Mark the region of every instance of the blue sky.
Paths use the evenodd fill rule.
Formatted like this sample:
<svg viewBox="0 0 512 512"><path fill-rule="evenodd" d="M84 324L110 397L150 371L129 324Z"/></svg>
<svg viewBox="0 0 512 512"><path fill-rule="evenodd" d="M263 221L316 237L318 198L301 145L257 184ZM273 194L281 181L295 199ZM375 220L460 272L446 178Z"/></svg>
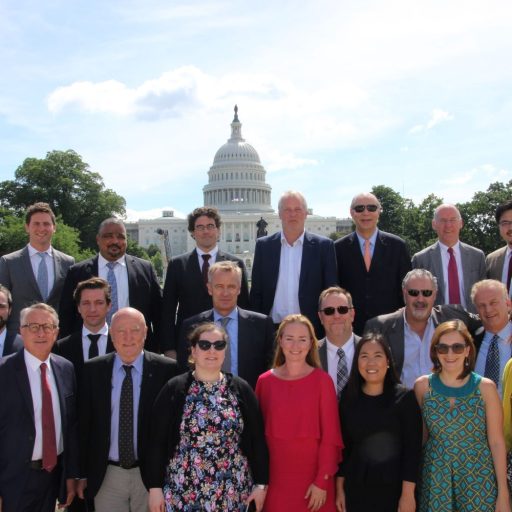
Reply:
<svg viewBox="0 0 512 512"><path fill-rule="evenodd" d="M272 187L274 207L282 191L292 188L302 191L316 214L346 216L352 195L383 183L417 202L432 192L451 202L469 200L475 191L486 189L491 182L512 180L512 3L508 1L438 0L277 1L120 1L0 0L0 180L13 178L15 169L28 157L44 157L47 151L73 149L103 177L106 185L125 197L131 218L153 216L166 207L185 213L202 203L202 189L215 152L229 137L234 103L238 103L243 137L257 149Z"/></svg>

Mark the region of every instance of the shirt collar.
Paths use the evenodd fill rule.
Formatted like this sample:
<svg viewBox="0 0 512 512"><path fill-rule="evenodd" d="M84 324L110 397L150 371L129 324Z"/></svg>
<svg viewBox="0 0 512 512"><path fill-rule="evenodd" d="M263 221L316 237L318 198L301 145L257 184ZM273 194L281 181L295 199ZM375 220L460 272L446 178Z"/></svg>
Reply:
<svg viewBox="0 0 512 512"><path fill-rule="evenodd" d="M512 323L509 321L504 327L504 328L497 333L496 333L500 339L508 343L509 342L512 335ZM487 336L491 338L495 335L489 331L486 331Z"/></svg>
<svg viewBox="0 0 512 512"><path fill-rule="evenodd" d="M110 261L105 259L101 254L102 253L98 253L98 268L102 268L101 269L105 268ZM114 262L118 264L119 264L126 267L125 254L118 259Z"/></svg>
<svg viewBox="0 0 512 512"><path fill-rule="evenodd" d="M286 239L286 238L283 231L280 232L280 236L281 244L285 244L291 247L295 247L297 245L303 245L305 233L305 229L294 243L290 245Z"/></svg>
<svg viewBox="0 0 512 512"><path fill-rule="evenodd" d="M452 247L453 251L457 253L459 252L460 241L457 241ZM447 252L449 248L448 246L444 244L440 241L438 241L439 245L443 251Z"/></svg>
<svg viewBox="0 0 512 512"><path fill-rule="evenodd" d="M238 317L238 309L235 305L235 307L229 314L225 316L221 315L214 309L213 308L214 317L214 321L218 321L219 319L227 317L235 321Z"/></svg>
<svg viewBox="0 0 512 512"><path fill-rule="evenodd" d="M40 251L36 249L29 243L27 246L28 248L30 258L31 257L38 253L43 252L47 254L51 257L53 257L53 252L51 244L48 249L45 251Z"/></svg>
<svg viewBox="0 0 512 512"><path fill-rule="evenodd" d="M376 228L374 232L368 240L370 241L370 245L373 246L375 246L376 240L378 233L378 228ZM365 242L366 239L359 234L356 229L356 231L355 232L361 246L363 246Z"/></svg>
<svg viewBox="0 0 512 512"><path fill-rule="evenodd" d="M48 357L45 361L42 361L33 355L28 351L24 348L24 358L26 365L28 365L33 371L37 371L40 368L41 364L45 363L48 368L50 367L50 354Z"/></svg>
<svg viewBox="0 0 512 512"><path fill-rule="evenodd" d="M142 374L143 361L144 351L141 351L141 352L137 358L129 365L136 369L136 371ZM114 371L119 371L126 363L123 362L117 353L115 353L114 366Z"/></svg>
<svg viewBox="0 0 512 512"><path fill-rule="evenodd" d="M333 354L337 354L338 349L341 348L346 352L354 342L354 335L352 334L348 340L341 346L343 347L339 347L331 342L330 341L327 337L327 335L325 338L327 350Z"/></svg>
<svg viewBox="0 0 512 512"><path fill-rule="evenodd" d="M210 255L211 257L211 259L216 259L216 256L219 250L217 244L211 251L207 252L203 251L199 248L196 245L196 250L198 255L200 256L205 255Z"/></svg>
<svg viewBox="0 0 512 512"><path fill-rule="evenodd" d="M104 326L96 333L91 332L91 331L84 326L82 328L82 336L85 337L89 334L95 334L108 335L108 324L105 322Z"/></svg>

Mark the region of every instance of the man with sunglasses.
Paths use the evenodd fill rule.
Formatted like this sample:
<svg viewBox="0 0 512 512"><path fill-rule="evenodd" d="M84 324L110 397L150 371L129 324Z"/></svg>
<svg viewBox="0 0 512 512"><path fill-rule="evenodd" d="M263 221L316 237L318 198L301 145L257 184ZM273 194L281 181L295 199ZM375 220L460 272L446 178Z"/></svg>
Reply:
<svg viewBox="0 0 512 512"><path fill-rule="evenodd" d="M330 376L335 386L338 397L347 383L352 363L356 345L361 338L352 332L352 325L355 315L351 294L339 287L330 287L322 292L319 299L319 317L325 331L325 337L319 341L319 355L322 367Z"/></svg>
<svg viewBox="0 0 512 512"><path fill-rule="evenodd" d="M435 209L432 227L438 236L438 241L414 255L412 259L412 267L427 269L437 278L439 288L436 299L436 305L447 304L460 304L469 311L476 312L470 297L472 285L486 277L485 256L481 250L459 241L459 235L463 225L463 221L459 211L453 204L442 204Z"/></svg>
<svg viewBox="0 0 512 512"><path fill-rule="evenodd" d="M433 363L430 358L430 344L435 328L441 323L449 320L460 319L466 324L470 332L474 333L481 328L481 324L477 316L469 313L460 306L450 305L434 306L438 289L437 280L430 271L423 269L413 269L407 273L403 280L402 290L405 307L399 309L393 313L381 315L366 322L365 332L379 332L385 336L390 346L395 362L395 366L403 384L407 387L412 388L416 379L420 376L431 372Z"/></svg>
<svg viewBox="0 0 512 512"><path fill-rule="evenodd" d="M227 332L229 341L223 366L223 370L234 374L244 379L254 388L260 374L264 373L270 366L274 350L274 332L272 319L266 315L240 308L236 303L241 291L242 271L235 261L220 261L211 266L208 273L208 291L212 299L213 308L202 312L185 320L181 328L178 346L178 364L180 371L184 372L188 370L189 345L188 340L188 335L195 326L207 322L215 322L222 326Z"/></svg>
<svg viewBox="0 0 512 512"><path fill-rule="evenodd" d="M352 199L350 213L356 228L354 232L336 241L334 245L336 254L339 285L351 293L357 314L354 321L354 332L362 334L366 320L381 314L392 312L403 305L401 283L404 276L411 268L410 256L404 240L392 234L380 231L377 226L382 208L376 196L370 193L361 193Z"/></svg>

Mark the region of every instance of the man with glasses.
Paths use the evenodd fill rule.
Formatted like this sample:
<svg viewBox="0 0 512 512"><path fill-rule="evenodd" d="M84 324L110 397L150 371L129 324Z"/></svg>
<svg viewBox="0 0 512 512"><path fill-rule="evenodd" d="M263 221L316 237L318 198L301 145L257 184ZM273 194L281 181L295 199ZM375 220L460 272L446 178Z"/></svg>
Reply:
<svg viewBox="0 0 512 512"><path fill-rule="evenodd" d="M473 284L485 278L486 274L484 253L479 249L460 242L459 236L463 223L459 210L452 204L442 204L436 208L432 222L432 227L438 236L438 241L414 255L412 259L412 267L427 269L438 279L438 291L435 304L460 304L465 308L471 311L475 311L470 295Z"/></svg>
<svg viewBox="0 0 512 512"><path fill-rule="evenodd" d="M338 396L344 388L348 380L355 350L355 346L361 338L353 333L352 324L356 313L353 306L351 294L339 287L330 287L322 292L319 299L319 310L318 314L325 331L325 337L319 341L319 355L322 367L330 376L333 381Z"/></svg>
<svg viewBox="0 0 512 512"><path fill-rule="evenodd" d="M383 334L389 343L393 355L395 366L403 384L408 388L412 388L416 379L420 376L431 372L433 363L430 358L430 344L435 328L441 323L449 320L458 319L463 320L472 334L482 327L477 316L469 313L460 306L434 306L438 289L437 280L430 271L423 269L414 269L407 273L403 280L402 289L405 306L392 313L379 316L368 321L365 327L365 332L377 332Z"/></svg>
<svg viewBox="0 0 512 512"><path fill-rule="evenodd" d="M188 231L196 243L196 248L190 252L172 258L168 265L163 293L162 320L160 341L161 351L170 357L175 358L179 334L183 320L204 311L212 308L212 300L207 288L208 276L208 270L215 263L221 261L234 261L242 269L242 277L240 294L238 298L238 304L242 307L248 307L248 288L245 265L242 260L230 254L219 250L217 243L220 236L221 219L217 209L210 207L199 207L188 215Z"/></svg>
<svg viewBox="0 0 512 512"><path fill-rule="evenodd" d="M8 320L12 310L12 297L8 288L0 284L0 358L15 352L23 348L22 338L18 335L16 331L8 330L7 327Z"/></svg>
<svg viewBox="0 0 512 512"><path fill-rule="evenodd" d="M357 313L354 322L354 332L362 334L366 320L381 314L392 312L403 305L401 283L404 276L411 268L410 257L404 240L392 234L379 230L377 225L382 208L376 196L370 193L362 193L352 199L350 213L355 225L355 231L335 242L339 285L348 291L352 296Z"/></svg>
<svg viewBox="0 0 512 512"><path fill-rule="evenodd" d="M499 280L506 285L509 296L511 291L512 271L512 200L510 200L498 206L495 215L496 221L499 228L499 232L506 245L489 254L486 258L486 270L487 278Z"/></svg>

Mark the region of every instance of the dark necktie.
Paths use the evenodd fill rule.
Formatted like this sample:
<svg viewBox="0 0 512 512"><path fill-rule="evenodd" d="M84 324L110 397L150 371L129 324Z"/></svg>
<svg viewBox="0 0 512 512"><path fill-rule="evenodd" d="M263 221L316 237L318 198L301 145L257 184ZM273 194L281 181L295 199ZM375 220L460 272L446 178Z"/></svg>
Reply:
<svg viewBox="0 0 512 512"><path fill-rule="evenodd" d="M48 291L49 285L48 280L48 271L46 261L46 257L49 255L45 252L37 252L40 258L40 262L38 267L37 282L43 301L46 301L48 297Z"/></svg>
<svg viewBox="0 0 512 512"><path fill-rule="evenodd" d="M209 264L209 260L212 256L208 254L203 254L202 257L203 261L202 270L202 274L205 285L208 283L208 273L210 265Z"/></svg>
<svg viewBox="0 0 512 512"><path fill-rule="evenodd" d="M337 351L338 358L337 371L337 395L339 395L345 386L348 380L349 375L345 352L344 352L343 348L339 347Z"/></svg>
<svg viewBox="0 0 512 512"><path fill-rule="evenodd" d="M491 340L487 355L484 374L484 377L488 378L494 381L497 387L498 386L500 378L499 346L498 345L499 337L496 333Z"/></svg>
<svg viewBox="0 0 512 512"><path fill-rule="evenodd" d="M108 262L106 266L107 266L108 270L107 277L107 281L111 288L111 307L107 315L107 323L109 324L111 323L111 319L113 315L118 309L118 296L117 283L114 271L114 269L118 262Z"/></svg>
<svg viewBox="0 0 512 512"><path fill-rule="evenodd" d="M231 359L230 346L228 342L228 344L225 353L225 358L222 366L222 370L226 372L231 372ZM218 320L220 324L226 332L227 335L227 326L231 319L228 317L223 317ZM229 335L228 337L228 341L229 341Z"/></svg>
<svg viewBox="0 0 512 512"><path fill-rule="evenodd" d="M510 296L510 291L512 276L512 254L511 252L509 259L509 263L507 277L508 275L507 280L506 287L507 285L507 290Z"/></svg>
<svg viewBox="0 0 512 512"><path fill-rule="evenodd" d="M453 249L451 247L447 249L449 254L448 273L449 301L449 304L461 304L459 281L457 265Z"/></svg>
<svg viewBox="0 0 512 512"><path fill-rule="evenodd" d="M126 374L123 381L120 398L119 417L119 430L118 434L119 450L119 462L121 467L126 468L130 468L135 464L133 428L133 385L131 371L133 367L129 365L123 365Z"/></svg>
<svg viewBox="0 0 512 512"><path fill-rule="evenodd" d="M89 347L88 358L89 359L91 359L98 356L99 354L98 341L101 336L101 334L89 334L86 336L90 339L91 343Z"/></svg>
<svg viewBox="0 0 512 512"><path fill-rule="evenodd" d="M43 447L42 461L43 469L49 472L53 470L57 463L57 459L56 436L51 391L47 378L47 366L45 362L40 365L41 378L42 400L42 449Z"/></svg>

